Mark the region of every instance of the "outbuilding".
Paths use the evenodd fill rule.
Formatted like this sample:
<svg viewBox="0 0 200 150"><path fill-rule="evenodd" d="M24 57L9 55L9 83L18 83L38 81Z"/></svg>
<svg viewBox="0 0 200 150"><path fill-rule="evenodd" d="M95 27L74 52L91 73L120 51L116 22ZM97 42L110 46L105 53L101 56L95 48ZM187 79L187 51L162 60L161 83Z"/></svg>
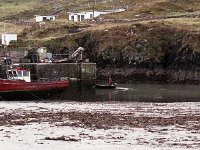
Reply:
<svg viewBox="0 0 200 150"><path fill-rule="evenodd" d="M4 35L3 33L1 38L2 42L2 45L8 45L13 41L17 41L17 34L4 33Z"/></svg>
<svg viewBox="0 0 200 150"><path fill-rule="evenodd" d="M53 21L57 18L56 17L55 15L48 15L50 16L46 15L35 15L35 20L36 22L40 22L48 20Z"/></svg>
<svg viewBox="0 0 200 150"><path fill-rule="evenodd" d="M126 9L119 9L115 10L111 10L97 11L93 11L77 12L68 12L69 18L69 20L76 22L80 22L84 20L91 19L92 19L99 16L104 14L115 13L124 11Z"/></svg>

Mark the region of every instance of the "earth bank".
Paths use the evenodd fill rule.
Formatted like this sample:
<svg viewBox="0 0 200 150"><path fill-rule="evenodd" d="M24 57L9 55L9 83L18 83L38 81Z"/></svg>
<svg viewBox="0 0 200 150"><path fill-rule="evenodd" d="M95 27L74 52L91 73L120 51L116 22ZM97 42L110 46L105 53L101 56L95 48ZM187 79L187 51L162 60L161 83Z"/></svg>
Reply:
<svg viewBox="0 0 200 150"><path fill-rule="evenodd" d="M53 43L59 43L58 49L65 53L66 52L74 51L76 47L81 46L85 48L85 58L89 58L93 62L97 63L97 78L102 80L110 77L119 82L143 82L176 83L187 83L198 84L200 80L200 57L199 53L200 48L199 33L169 26L161 23L151 21L148 23L134 23L122 25L106 29L107 30L89 30L78 32L72 36L68 35L59 39L49 41L44 44L46 46L51 50L55 49Z"/></svg>

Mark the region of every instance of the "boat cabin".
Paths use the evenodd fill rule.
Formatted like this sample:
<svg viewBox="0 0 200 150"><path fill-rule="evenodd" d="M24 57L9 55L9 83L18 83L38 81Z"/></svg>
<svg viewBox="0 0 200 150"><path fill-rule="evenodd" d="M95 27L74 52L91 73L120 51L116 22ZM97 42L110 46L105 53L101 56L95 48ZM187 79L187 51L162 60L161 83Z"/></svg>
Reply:
<svg viewBox="0 0 200 150"><path fill-rule="evenodd" d="M16 68L18 69L11 69L6 71L7 79L14 80L23 80L27 82L31 82L30 71L28 70L22 69Z"/></svg>

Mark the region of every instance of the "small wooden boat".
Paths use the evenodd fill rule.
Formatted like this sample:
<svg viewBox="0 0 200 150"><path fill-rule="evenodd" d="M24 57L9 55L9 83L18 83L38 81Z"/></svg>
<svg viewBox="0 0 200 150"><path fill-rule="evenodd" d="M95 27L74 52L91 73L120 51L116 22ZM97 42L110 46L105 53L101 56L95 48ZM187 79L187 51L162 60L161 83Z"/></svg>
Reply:
<svg viewBox="0 0 200 150"><path fill-rule="evenodd" d="M29 70L21 69L11 69L6 71L7 77L7 79L0 79L0 99L4 100L9 99L18 100L27 99L31 99L44 98L48 96L50 96L56 93L69 87L69 81L68 79L48 81L45 81L31 82L30 76L30 72Z"/></svg>
<svg viewBox="0 0 200 150"><path fill-rule="evenodd" d="M107 84L97 84L96 83L95 88L104 89L112 89L116 88L117 84L115 83L111 85Z"/></svg>

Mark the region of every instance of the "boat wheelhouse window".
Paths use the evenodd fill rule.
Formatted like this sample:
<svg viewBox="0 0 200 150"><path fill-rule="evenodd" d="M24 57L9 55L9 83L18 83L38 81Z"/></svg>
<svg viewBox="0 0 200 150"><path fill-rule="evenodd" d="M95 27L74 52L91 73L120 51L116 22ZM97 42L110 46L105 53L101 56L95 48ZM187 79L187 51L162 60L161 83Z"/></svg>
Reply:
<svg viewBox="0 0 200 150"><path fill-rule="evenodd" d="M8 74L11 75L12 75L12 71L8 71Z"/></svg>
<svg viewBox="0 0 200 150"><path fill-rule="evenodd" d="M22 77L22 71L17 71L18 77Z"/></svg>
<svg viewBox="0 0 200 150"><path fill-rule="evenodd" d="M8 71L8 77L13 77L13 72L12 71Z"/></svg>
<svg viewBox="0 0 200 150"><path fill-rule="evenodd" d="M24 70L23 72L23 76L29 76L29 71Z"/></svg>
<svg viewBox="0 0 200 150"><path fill-rule="evenodd" d="M16 71L13 71L13 76L16 77L17 75Z"/></svg>

